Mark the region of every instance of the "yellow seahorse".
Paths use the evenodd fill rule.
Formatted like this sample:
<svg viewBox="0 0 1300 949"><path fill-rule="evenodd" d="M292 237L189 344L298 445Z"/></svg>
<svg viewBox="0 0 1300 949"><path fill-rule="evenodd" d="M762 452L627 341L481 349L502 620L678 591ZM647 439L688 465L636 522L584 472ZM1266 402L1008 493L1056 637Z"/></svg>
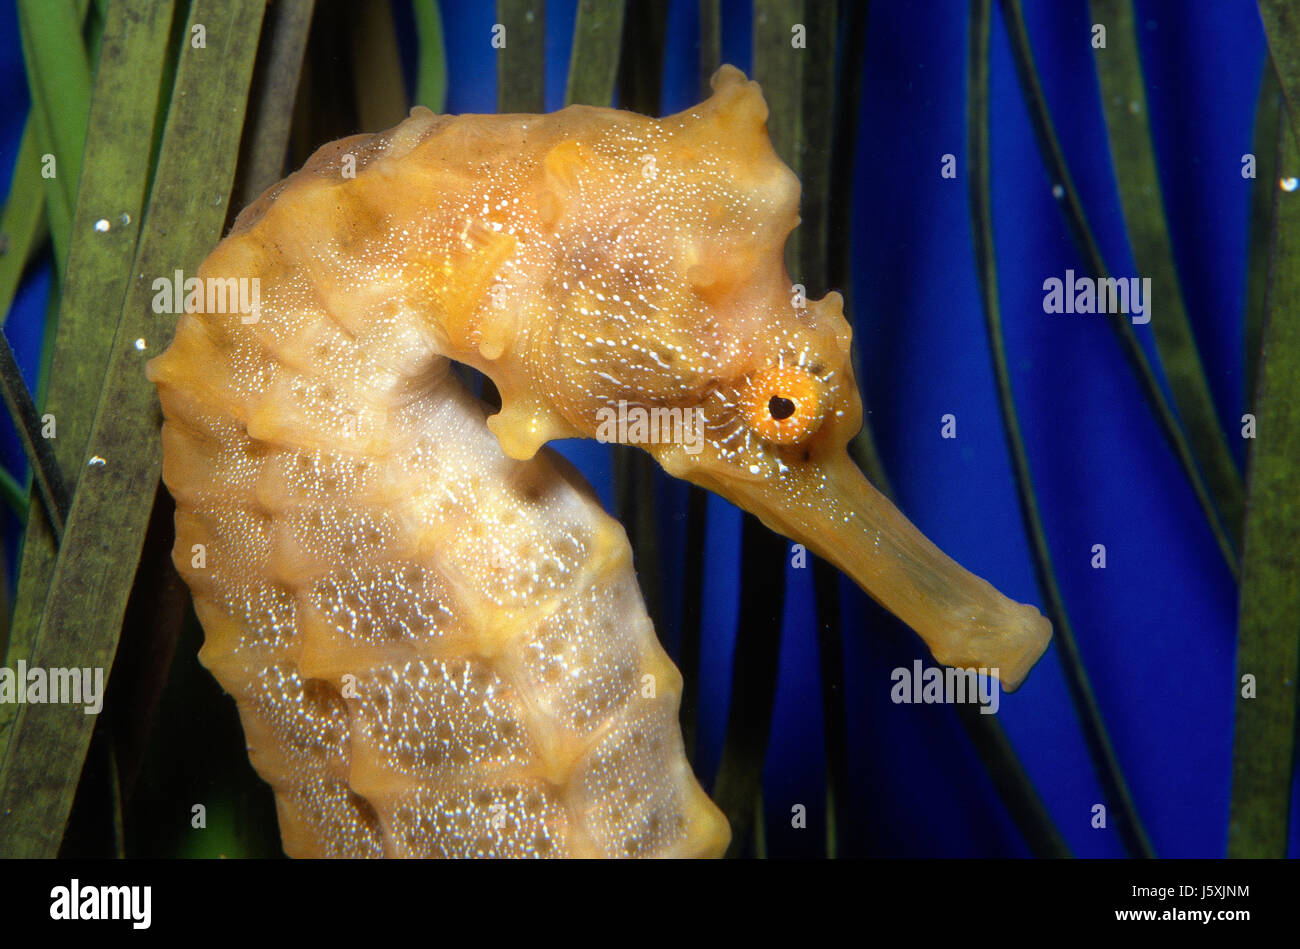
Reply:
<svg viewBox="0 0 1300 949"><path fill-rule="evenodd" d="M568 464L541 446L558 437L608 435L610 416L680 409L668 437L644 445L667 471L718 493L837 565L923 637L940 663L994 668L1013 689L1045 649L1051 627L1035 608L1012 602L944 556L863 478L844 450L862 419L840 296L805 301L793 293L782 250L797 221L798 181L771 149L762 93L735 68L722 67L704 104L663 120L579 105L551 115L437 116L421 107L392 131L330 144L242 214L199 271L202 281L251 281L249 312L210 312L196 298L168 350L148 365L164 408L164 480L177 502L175 561L190 586L207 637L200 658L238 702L253 764L275 790L284 848L291 855L718 856L730 830L685 763L677 717L681 677L656 640L636 585L627 538ZM448 369L453 360L481 369L499 387L503 408L492 417ZM648 430L635 422L612 428L635 442Z"/></svg>

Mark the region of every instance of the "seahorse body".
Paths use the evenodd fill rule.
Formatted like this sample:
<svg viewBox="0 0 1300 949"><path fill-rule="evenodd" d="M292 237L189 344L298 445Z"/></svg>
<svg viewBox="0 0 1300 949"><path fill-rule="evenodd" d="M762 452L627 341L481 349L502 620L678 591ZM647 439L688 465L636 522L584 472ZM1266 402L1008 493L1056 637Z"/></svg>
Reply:
<svg viewBox="0 0 1300 949"><path fill-rule="evenodd" d="M505 201L464 162L438 188L418 183L430 159L415 149L435 134L471 139L479 133L421 111L392 133L327 146L301 171L249 209L200 269L200 278L258 278L256 314L197 312L182 316L171 347L148 366L164 407L164 480L177 502L175 561L190 587L207 637L200 658L238 702L253 765L275 790L284 846L291 856L688 856L721 854L730 836L726 821L700 788L685 761L677 718L681 679L655 638L635 582L626 535L558 455L510 460L486 426L484 408L449 371L448 320L479 303L500 263L498 232L471 215ZM518 120L502 119L484 150L517 148ZM395 209L392 195L415 192L422 198ZM339 174L355 157L356 179Z"/></svg>
<svg viewBox="0 0 1300 949"><path fill-rule="evenodd" d="M210 293L192 299L168 350L148 365L164 408L164 480L177 501L175 561L190 586L207 637L200 658L238 702L254 766L276 791L284 847L290 855L719 855L730 831L687 767L676 720L681 678L656 641L635 584L626 537L562 460L538 449L552 438L596 434L612 407L692 409L703 419L703 442L646 445L666 470L719 492L839 565L922 635L941 661L998 668L1014 687L1045 648L1051 629L1034 608L1013 603L948 559L865 481L844 452L862 417L839 295L801 302L782 263L785 239L797 223L798 182L770 148L761 93L735 69L721 69L709 101L662 120L582 106L545 116L436 116L421 108L392 131L333 143L249 208L200 268L199 279L233 294L240 279L258 282L251 313L221 312ZM502 394L502 410L490 419L448 368L453 359L488 373Z"/></svg>

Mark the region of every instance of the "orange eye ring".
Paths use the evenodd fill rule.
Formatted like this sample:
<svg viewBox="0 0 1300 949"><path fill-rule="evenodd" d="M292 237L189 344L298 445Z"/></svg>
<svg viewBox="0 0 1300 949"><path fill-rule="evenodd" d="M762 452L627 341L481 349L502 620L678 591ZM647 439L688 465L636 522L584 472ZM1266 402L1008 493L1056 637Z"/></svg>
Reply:
<svg viewBox="0 0 1300 949"><path fill-rule="evenodd" d="M824 414L827 392L823 382L801 367L767 369L757 372L750 379L742 397L743 408L749 427L767 442L784 445L797 443L815 432L820 425Z"/></svg>

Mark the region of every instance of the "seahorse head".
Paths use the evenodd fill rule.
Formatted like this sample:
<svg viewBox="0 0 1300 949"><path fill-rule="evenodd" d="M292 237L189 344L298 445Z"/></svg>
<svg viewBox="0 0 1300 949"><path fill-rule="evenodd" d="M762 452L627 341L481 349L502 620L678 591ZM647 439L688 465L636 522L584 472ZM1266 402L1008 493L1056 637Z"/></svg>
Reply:
<svg viewBox="0 0 1300 949"><path fill-rule="evenodd" d="M724 495L796 539L823 549L830 523L797 525L788 516L793 507L824 513L836 509L833 480L853 469L844 447L861 425L861 407L850 359L850 332L837 292L812 300L785 267L786 240L798 223L799 181L774 152L766 127L768 109L758 86L730 66L714 76L712 97L694 109L657 121L610 110L575 108L554 115L538 170L538 217L546 236L530 254L545 274L528 345L523 348L529 387L514 388L506 374L503 412L490 423L509 453L525 457L550 437L576 435L639 445L652 453L666 470Z"/></svg>
<svg viewBox="0 0 1300 949"><path fill-rule="evenodd" d="M851 333L837 292L811 300L785 267L786 241L798 222L799 181L775 154L766 129L767 108L757 85L726 66L714 77L712 97L695 109L657 121L610 110L569 109L548 118L536 171L537 238L518 259L539 292L527 299L527 331L511 356L522 371L498 373L504 408L489 423L509 455L526 458L551 437L582 436L643 446L670 473L712 490L759 517L769 527L833 562L925 637L941 662L998 667L1005 686L1015 687L1044 648L1051 628L1036 610L1013 603L948 559L870 485L847 454L847 444L861 426L862 409L850 356Z"/></svg>

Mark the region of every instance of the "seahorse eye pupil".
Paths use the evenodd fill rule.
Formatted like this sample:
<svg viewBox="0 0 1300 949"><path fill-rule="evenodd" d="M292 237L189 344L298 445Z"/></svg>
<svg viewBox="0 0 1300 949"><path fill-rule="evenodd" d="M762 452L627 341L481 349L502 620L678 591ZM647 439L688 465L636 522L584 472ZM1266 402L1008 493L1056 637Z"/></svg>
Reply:
<svg viewBox="0 0 1300 949"><path fill-rule="evenodd" d="M768 405L769 412L774 420L781 421L791 417L795 413L796 407L793 401L777 395L773 395L770 399Z"/></svg>

